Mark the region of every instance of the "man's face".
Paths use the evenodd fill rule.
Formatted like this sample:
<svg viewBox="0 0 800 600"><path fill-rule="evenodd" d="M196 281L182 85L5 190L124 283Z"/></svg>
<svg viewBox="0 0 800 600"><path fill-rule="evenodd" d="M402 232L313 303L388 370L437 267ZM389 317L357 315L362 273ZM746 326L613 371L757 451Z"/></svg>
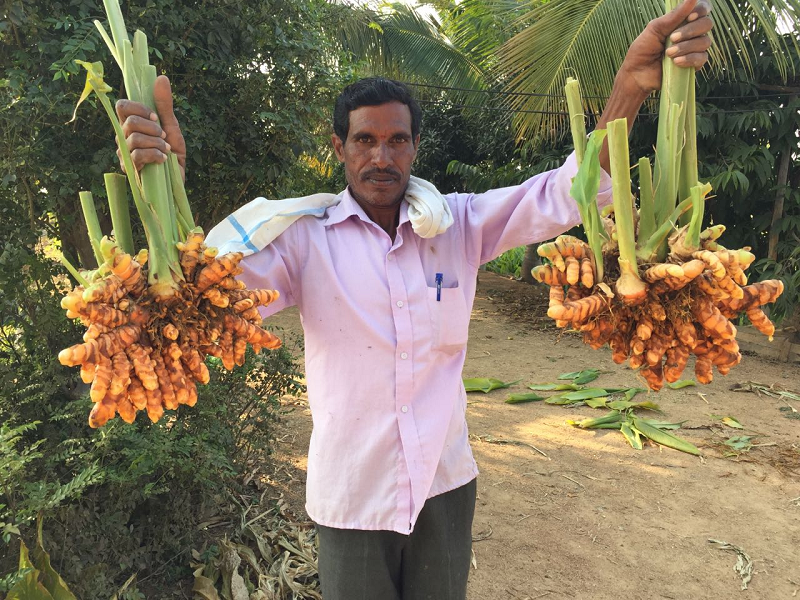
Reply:
<svg viewBox="0 0 800 600"><path fill-rule="evenodd" d="M408 184L412 164L415 158L419 137L412 138L411 115L408 106L400 102L394 101L380 105L361 107L350 112L348 137L344 142L334 133L332 140L337 157L345 166L346 177L352 195L365 209L369 206L377 208L390 207L400 202Z"/></svg>

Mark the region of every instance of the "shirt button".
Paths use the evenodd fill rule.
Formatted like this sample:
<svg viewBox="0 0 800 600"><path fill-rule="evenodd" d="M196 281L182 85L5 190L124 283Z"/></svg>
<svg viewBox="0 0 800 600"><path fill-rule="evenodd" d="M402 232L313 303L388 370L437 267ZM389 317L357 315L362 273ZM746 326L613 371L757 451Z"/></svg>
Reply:
<svg viewBox="0 0 800 600"><path fill-rule="evenodd" d="M402 360L403 358L404 360L408 358L408 354L406 352L402 352L400 356Z"/></svg>
<svg viewBox="0 0 800 600"><path fill-rule="evenodd" d="M397 301L396 305L401 308L405 305L404 304L403 301Z"/></svg>
<svg viewBox="0 0 800 600"><path fill-rule="evenodd" d="M389 254L386 259L390 261L394 259L394 255L393 254Z"/></svg>
<svg viewBox="0 0 800 600"><path fill-rule="evenodd" d="M406 413L408 412L408 406L404 405L401 408L401 412Z"/></svg>

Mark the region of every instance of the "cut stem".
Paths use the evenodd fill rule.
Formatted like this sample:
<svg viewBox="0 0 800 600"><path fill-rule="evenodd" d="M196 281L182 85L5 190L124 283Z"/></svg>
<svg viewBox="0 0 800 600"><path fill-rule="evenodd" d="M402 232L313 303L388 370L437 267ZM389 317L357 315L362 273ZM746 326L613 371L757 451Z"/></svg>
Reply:
<svg viewBox="0 0 800 600"><path fill-rule="evenodd" d="M134 247L127 193L127 182L125 176L117 173L105 173L104 177L115 240L121 249L128 254L134 255Z"/></svg>
<svg viewBox="0 0 800 600"><path fill-rule="evenodd" d="M89 288L90 284L67 259L61 251L57 253L59 260L62 264L75 279L81 285L85 288Z"/></svg>
<svg viewBox="0 0 800 600"><path fill-rule="evenodd" d="M566 81L565 90L570 120L570 127L576 155L577 164L580 168L585 154L586 146L586 136L585 117L583 109L579 81L570 77Z"/></svg>
<svg viewBox="0 0 800 600"><path fill-rule="evenodd" d="M692 188L698 184L699 178L697 155L697 132L695 86L695 70L688 67L689 75L689 81L685 108L684 131L684 146L681 155L681 160L679 182L679 198L690 198ZM681 225L687 224L691 218L691 214L685 214L681 220Z"/></svg>
<svg viewBox="0 0 800 600"><path fill-rule="evenodd" d="M178 212L186 223L189 225L189 230L194 229L195 225L191 209L186 192L177 157L174 153L170 152L168 155L168 167L173 196Z"/></svg>
<svg viewBox="0 0 800 600"><path fill-rule="evenodd" d="M691 187L690 194L692 207L692 211L686 237L687 241L686 243L687 247L696 250L700 249L700 236L702 228L702 223L704 215L705 193L705 186L699 184Z"/></svg>
<svg viewBox="0 0 800 600"><path fill-rule="evenodd" d="M692 208L692 198L687 198L678 205L668 219L663 223L659 227L650 237L644 246L637 250L637 257L644 263L656 262L659 247L668 240L669 236L676 228L679 218L686 213Z"/></svg>
<svg viewBox="0 0 800 600"><path fill-rule="evenodd" d="M608 123L608 141L615 220L620 256L619 255L620 276L616 284L617 291L626 304L635 304L643 301L646 295L646 284L639 278L636 251L636 245L633 215L633 206L630 181L630 172L627 119L621 118Z"/></svg>
<svg viewBox="0 0 800 600"><path fill-rule="evenodd" d="M79 195L80 200L85 223L86 223L88 235L96 261L99 267L103 262L103 258L100 246L100 242L103 236L99 222L94 202L92 193L88 191L81 191Z"/></svg>
<svg viewBox="0 0 800 600"><path fill-rule="evenodd" d="M637 239L640 244L645 243L649 240L656 228L655 211L653 192L652 176L650 160L646 157L642 157L638 163L639 186L640 190L639 199L639 227Z"/></svg>

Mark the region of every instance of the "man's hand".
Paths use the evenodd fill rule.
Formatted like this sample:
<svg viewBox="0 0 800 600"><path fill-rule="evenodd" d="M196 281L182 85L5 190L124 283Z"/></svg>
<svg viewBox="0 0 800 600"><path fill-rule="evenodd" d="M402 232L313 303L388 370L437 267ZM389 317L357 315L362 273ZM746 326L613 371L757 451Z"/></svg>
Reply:
<svg viewBox="0 0 800 600"><path fill-rule="evenodd" d="M166 152L171 150L177 157L184 180L185 176L186 144L174 113L170 82L166 76L158 76L154 86L154 100L158 116L143 104L122 99L116 103L116 111L120 121L132 159L137 170L150 163L164 163L167 158ZM117 155L121 156L118 148Z"/></svg>
<svg viewBox="0 0 800 600"><path fill-rule="evenodd" d="M707 0L685 0L682 4L669 13L650 22L645 29L633 42L617 75L617 80L623 79L626 84L635 86L634 90L646 95L661 87L662 73L662 58L664 54L673 59L677 66L694 68L698 70L703 67L708 59L708 50L711 44L710 32L713 27L713 22L710 16L711 7ZM667 40L673 43L667 48Z"/></svg>

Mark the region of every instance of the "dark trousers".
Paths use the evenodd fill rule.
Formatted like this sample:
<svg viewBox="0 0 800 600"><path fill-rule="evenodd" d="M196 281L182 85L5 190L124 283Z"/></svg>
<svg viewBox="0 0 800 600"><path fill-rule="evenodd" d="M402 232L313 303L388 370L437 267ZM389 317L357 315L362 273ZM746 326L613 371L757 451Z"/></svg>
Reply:
<svg viewBox="0 0 800 600"><path fill-rule="evenodd" d="M319 570L323 600L464 600L471 558L472 528L476 496L476 479L466 485L427 500L410 536L390 531L371 531L338 529L318 525L319 553Z"/></svg>

